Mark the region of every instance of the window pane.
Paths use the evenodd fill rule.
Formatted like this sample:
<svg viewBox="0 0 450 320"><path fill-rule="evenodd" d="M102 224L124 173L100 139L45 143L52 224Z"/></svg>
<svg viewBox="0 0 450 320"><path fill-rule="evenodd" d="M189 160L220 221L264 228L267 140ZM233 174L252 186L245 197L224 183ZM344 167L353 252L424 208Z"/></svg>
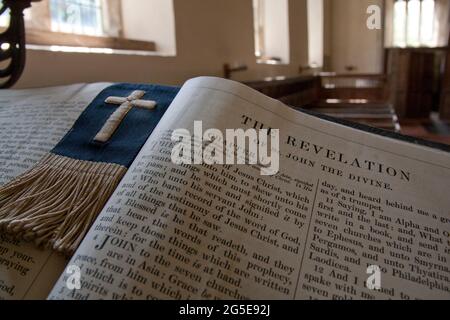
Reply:
<svg viewBox="0 0 450 320"><path fill-rule="evenodd" d="M10 17L9 14L9 9L8 9L1 15L0 16L0 27L5 27L9 25L9 21Z"/></svg>
<svg viewBox="0 0 450 320"><path fill-rule="evenodd" d="M309 66L313 68L322 68L323 66L324 54L323 49L324 45L324 41L323 37L324 33L324 5L323 0L307 0L307 9L308 43Z"/></svg>
<svg viewBox="0 0 450 320"><path fill-rule="evenodd" d="M419 0L409 0L407 8L407 46L420 46L420 12L421 6Z"/></svg>
<svg viewBox="0 0 450 320"><path fill-rule="evenodd" d="M102 21L100 0L51 0L50 4L51 12L52 31L71 33L94 35L103 35Z"/></svg>
<svg viewBox="0 0 450 320"><path fill-rule="evenodd" d="M264 2L261 0L253 0L253 5L254 29L255 49L255 53L256 57L264 56Z"/></svg>
<svg viewBox="0 0 450 320"><path fill-rule="evenodd" d="M421 21L420 40L423 45L431 46L435 45L434 40L434 0L423 0L421 8Z"/></svg>
<svg viewBox="0 0 450 320"><path fill-rule="evenodd" d="M394 5L394 46L397 46L402 47L406 46L406 1L400 0L402 1L396 1Z"/></svg>
<svg viewBox="0 0 450 320"><path fill-rule="evenodd" d="M261 0L259 1L254 1L255 15L255 53L257 57L261 57L260 61L264 60L267 63L281 63L288 64L290 59L289 52L289 15L288 0Z"/></svg>

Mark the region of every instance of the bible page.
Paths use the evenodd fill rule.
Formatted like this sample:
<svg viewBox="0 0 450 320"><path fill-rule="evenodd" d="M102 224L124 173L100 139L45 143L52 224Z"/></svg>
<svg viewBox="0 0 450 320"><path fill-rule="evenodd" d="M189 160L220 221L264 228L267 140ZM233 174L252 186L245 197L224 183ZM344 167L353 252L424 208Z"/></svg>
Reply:
<svg viewBox="0 0 450 320"><path fill-rule="evenodd" d="M51 299L370 299L448 299L450 295L450 199L448 195L450 184L450 157L448 153L364 132L298 112L241 84L221 79L202 77L186 82L69 263L80 268L80 288L71 290L67 287L74 277L63 273L50 295ZM222 131L235 128L279 129L279 173L264 177L256 165L175 165L171 160L173 130L181 128L194 132L194 122L202 120L203 131L214 127Z"/></svg>

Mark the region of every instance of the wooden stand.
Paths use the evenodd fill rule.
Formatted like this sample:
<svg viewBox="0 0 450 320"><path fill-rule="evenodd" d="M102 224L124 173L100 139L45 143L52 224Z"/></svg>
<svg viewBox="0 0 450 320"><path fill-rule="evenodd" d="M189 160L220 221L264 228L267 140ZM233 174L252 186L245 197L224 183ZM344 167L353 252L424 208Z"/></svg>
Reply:
<svg viewBox="0 0 450 320"><path fill-rule="evenodd" d="M25 38L25 28L23 12L26 8L30 7L32 2L37 2L42 0L3 0L0 9L0 15L4 13L8 8L10 11L10 21L9 25L4 32L0 34L0 62L10 59L10 63L5 67L0 69L0 80L1 78L0 88L10 88L15 84L20 77L24 69L26 57Z"/></svg>

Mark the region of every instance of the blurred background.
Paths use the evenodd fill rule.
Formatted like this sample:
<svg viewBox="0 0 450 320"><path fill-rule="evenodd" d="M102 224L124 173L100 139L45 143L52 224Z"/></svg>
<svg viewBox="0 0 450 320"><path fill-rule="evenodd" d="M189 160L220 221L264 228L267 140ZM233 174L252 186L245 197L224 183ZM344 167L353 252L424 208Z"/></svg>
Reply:
<svg viewBox="0 0 450 320"><path fill-rule="evenodd" d="M155 83L180 85L189 78L204 75L224 77L243 82L268 95L281 100L294 107L301 107L338 117L445 143L450 143L450 52L448 48L449 34L450 0L144 0L43 0L32 2L32 7L25 10L27 61L24 72L14 88L38 87L97 81ZM0 17L0 30L10 23L7 9Z"/></svg>

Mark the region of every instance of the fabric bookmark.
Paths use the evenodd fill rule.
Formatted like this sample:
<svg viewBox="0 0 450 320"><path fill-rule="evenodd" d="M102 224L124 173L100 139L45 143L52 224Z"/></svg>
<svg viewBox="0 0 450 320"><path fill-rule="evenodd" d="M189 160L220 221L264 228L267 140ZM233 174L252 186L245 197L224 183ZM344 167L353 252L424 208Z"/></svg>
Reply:
<svg viewBox="0 0 450 320"><path fill-rule="evenodd" d="M34 242L38 245L51 247L55 250L68 255L72 254L78 246L96 217L102 209L142 147L179 91L179 88L153 85L117 84L104 89L91 103L80 116L70 130L54 149L50 152L34 167L0 188L0 230L19 238Z"/></svg>

